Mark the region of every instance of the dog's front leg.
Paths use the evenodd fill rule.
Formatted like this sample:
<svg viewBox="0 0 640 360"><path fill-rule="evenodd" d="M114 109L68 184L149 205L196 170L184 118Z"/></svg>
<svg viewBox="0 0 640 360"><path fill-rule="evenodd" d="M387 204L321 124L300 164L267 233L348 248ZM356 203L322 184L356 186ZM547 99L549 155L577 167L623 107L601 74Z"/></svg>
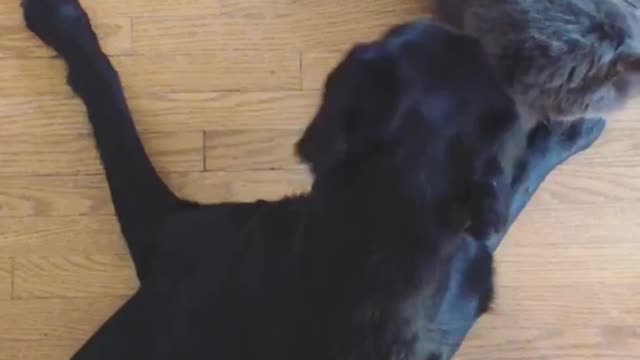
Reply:
<svg viewBox="0 0 640 360"><path fill-rule="evenodd" d="M553 169L574 155L589 148L601 135L605 127L605 120L598 118L585 118L571 123L553 122L549 125L542 123L529 132L527 142L527 146L523 154L516 163L516 167L512 173L511 187L513 192L513 196L510 205L508 224L504 231L493 235L488 243L491 250L495 251L504 237L508 229L518 216L547 176Z"/></svg>
<svg viewBox="0 0 640 360"><path fill-rule="evenodd" d="M168 188L155 171L143 147L132 119L116 70L102 50L87 15L77 0L23 0L25 22L29 29L63 58L68 67L68 82L76 94L80 96L85 104L108 182L115 210L139 276L142 280L151 250L153 235L158 225L171 213L189 204L178 199Z"/></svg>

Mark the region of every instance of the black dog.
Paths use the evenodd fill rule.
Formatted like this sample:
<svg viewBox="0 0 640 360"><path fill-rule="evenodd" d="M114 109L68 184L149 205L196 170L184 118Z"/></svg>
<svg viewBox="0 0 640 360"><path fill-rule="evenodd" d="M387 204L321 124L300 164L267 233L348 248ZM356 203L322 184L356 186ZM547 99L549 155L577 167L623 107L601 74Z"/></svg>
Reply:
<svg viewBox="0 0 640 360"><path fill-rule="evenodd" d="M322 106L296 147L300 157L312 168L315 178L311 193L274 202L238 203L204 205L177 198L157 175L139 140L115 69L103 53L88 18L76 0L25 0L23 4L28 28L59 53L68 65L68 83L85 103L108 180L114 206L140 280L140 289L77 353L72 359L302 359L433 360L450 359L476 318L486 311L492 296L492 250L544 176L559 162L591 144L603 129L600 122L578 122L568 130L538 129L530 136L529 147L515 169L502 169L500 150L507 132L518 135L513 103L494 79L477 40L426 22L397 27L376 42L355 47L328 78Z"/></svg>

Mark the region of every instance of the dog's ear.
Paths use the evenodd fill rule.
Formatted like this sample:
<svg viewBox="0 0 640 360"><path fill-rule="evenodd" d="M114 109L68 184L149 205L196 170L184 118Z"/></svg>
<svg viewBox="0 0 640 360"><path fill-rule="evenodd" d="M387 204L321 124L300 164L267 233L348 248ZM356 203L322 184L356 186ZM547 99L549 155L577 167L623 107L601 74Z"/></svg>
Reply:
<svg viewBox="0 0 640 360"><path fill-rule="evenodd" d="M344 161L362 156L387 139L393 131L394 113L396 109L400 86L394 56L382 46L362 45L355 47L328 77L325 86L323 102L314 119L306 130L296 146L298 156L312 168L313 172L317 174L333 167Z"/></svg>

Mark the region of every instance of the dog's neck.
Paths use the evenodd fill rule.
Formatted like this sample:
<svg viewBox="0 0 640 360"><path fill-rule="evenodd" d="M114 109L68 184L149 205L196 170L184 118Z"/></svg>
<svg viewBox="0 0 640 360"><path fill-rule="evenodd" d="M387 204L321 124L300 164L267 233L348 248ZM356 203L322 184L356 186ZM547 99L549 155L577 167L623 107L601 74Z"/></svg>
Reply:
<svg viewBox="0 0 640 360"><path fill-rule="evenodd" d="M375 164L379 166L371 166L341 170L334 175L322 175L315 178L309 198L310 211L314 212L314 218L323 219L330 218L337 221L344 221L359 227L365 227L372 224L356 223L360 221L368 222L374 221L391 226L398 226L389 221L394 220L401 221L405 226L414 221L419 226L428 226L432 223L426 220L436 209L437 200L432 197L439 192L435 189L441 185L433 182L438 180L418 171L410 171L404 166L391 166ZM344 214L349 216L335 216Z"/></svg>
<svg viewBox="0 0 640 360"><path fill-rule="evenodd" d="M361 330L373 327L367 317L360 319L358 314L368 314L369 310L386 314L394 314L400 306L430 285L437 274L443 248L441 244L449 237L437 228L434 221L433 206L429 200L428 189L413 183L415 179L395 175L390 171L377 173L373 171L341 178L322 178L315 182L308 199L308 215L302 233L302 251L300 275L304 281L301 285L305 315L328 309L321 317L309 319L316 323L320 322L319 329L335 328L346 330L347 336L358 338L370 336L368 332L362 334ZM312 332L307 340L314 344L314 336L321 338L329 334ZM389 316L385 326L394 326L394 315ZM355 323L363 325L362 329L349 328Z"/></svg>
<svg viewBox="0 0 640 360"><path fill-rule="evenodd" d="M316 243L330 254L334 251L338 253L348 247L354 250L353 256L359 256L356 252L370 249L390 249L404 251L417 251L428 248L430 252L436 251L443 232L436 220L438 210L431 196L428 182L423 180L420 176L405 176L389 169L377 170L351 174L337 178L320 178L315 181L308 200L308 214L305 229L305 243Z"/></svg>

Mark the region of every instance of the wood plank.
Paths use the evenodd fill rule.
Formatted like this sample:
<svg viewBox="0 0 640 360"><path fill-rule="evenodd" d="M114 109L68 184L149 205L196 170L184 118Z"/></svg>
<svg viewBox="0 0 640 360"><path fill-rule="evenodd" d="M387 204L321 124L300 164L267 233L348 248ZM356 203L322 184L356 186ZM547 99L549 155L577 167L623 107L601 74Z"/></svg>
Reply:
<svg viewBox="0 0 640 360"><path fill-rule="evenodd" d="M130 17L135 16L177 16L194 15L215 14L221 11L219 0L156 0L152 1L146 0L127 0L126 2L115 0L81 0L82 5L88 13L93 22L103 18L122 16ZM22 12L19 1L5 1L0 6L0 12L3 17L12 18L22 17Z"/></svg>
<svg viewBox="0 0 640 360"><path fill-rule="evenodd" d="M621 169L634 169L640 166L640 128L631 129L623 127L612 121L599 140L589 149L572 160L572 166L578 166L587 167L595 165L605 165Z"/></svg>
<svg viewBox="0 0 640 360"><path fill-rule="evenodd" d="M0 178L2 185L0 189L0 216L7 217L40 216L83 215L90 214L106 215L114 214L107 186L103 176L99 175L79 175L77 176L7 176Z"/></svg>
<svg viewBox="0 0 640 360"><path fill-rule="evenodd" d="M99 215L113 215L113 210L106 183L102 175L79 175L75 176L8 176L0 178L0 217L53 216ZM305 171L281 171L210 172L184 173L168 173L163 177L176 193L187 198L204 202L237 201L251 201L259 198L274 199L308 188L309 178Z"/></svg>
<svg viewBox="0 0 640 360"><path fill-rule="evenodd" d="M339 63L345 56L344 52L309 51L308 51L302 53L302 88L306 90L316 90L323 89L326 79L329 74Z"/></svg>
<svg viewBox="0 0 640 360"><path fill-rule="evenodd" d="M27 29L22 20L12 19L8 21L0 21L0 31L3 35L0 39L0 58L48 57L52 56L56 53L47 47ZM132 47L131 19L126 17L117 17L113 18L101 17L93 21L94 28L101 42L102 47L105 52L110 55L121 55L131 53Z"/></svg>
<svg viewBox="0 0 640 360"><path fill-rule="evenodd" d="M198 55L131 56L111 57L112 61L119 72L127 95L136 96L155 94L205 92L243 90L263 91L274 90L292 90L300 88L300 61L298 52L284 51L279 52L239 51L229 51L212 54ZM72 95L65 82L65 66L60 59L33 58L16 61L9 59L0 59L0 82L4 84L0 91L0 97L23 97L43 96L68 97Z"/></svg>
<svg viewBox="0 0 640 360"><path fill-rule="evenodd" d="M0 136L0 175L98 174L102 173L102 166L99 160L92 136L88 134L54 135L47 134L42 136L23 136L17 137ZM199 132L183 133L156 133L144 134L142 137L150 157L160 171L196 171L204 169L203 158L203 133Z"/></svg>
<svg viewBox="0 0 640 360"><path fill-rule="evenodd" d="M306 126L310 121L317 108L320 95L316 92L286 91L277 92L227 92L192 94L167 94L153 98L134 98L131 102L141 131L165 131L171 129L184 131L189 130L243 130L300 129Z"/></svg>
<svg viewBox="0 0 640 360"><path fill-rule="evenodd" d="M187 177L182 174L167 174L167 182L176 193L188 199L194 199L206 203L214 203L224 201L232 201L249 202L257 200L276 200L288 195L298 194L309 189L310 183L310 176L306 171L298 170L277 170L259 171L248 171L189 173Z"/></svg>
<svg viewBox="0 0 640 360"><path fill-rule="evenodd" d="M12 261L14 260L7 257L2 257L4 258L0 258L0 301L9 299L12 294L13 280ZM9 256L8 254L4 254L0 253L4 256Z"/></svg>
<svg viewBox="0 0 640 360"><path fill-rule="evenodd" d="M308 192L311 184L311 176L305 171L287 171L283 172L277 171L264 171L256 173L261 176L249 176L230 182L230 198L236 201L253 201L257 199L270 200L277 200L285 196L296 195Z"/></svg>
<svg viewBox="0 0 640 360"><path fill-rule="evenodd" d="M336 50L343 51L351 47L354 43L375 40L395 24L407 22L421 15L416 11L408 11L402 7L389 9L382 11L355 9L351 10L340 7L315 6L319 11L311 16L308 9L300 12L292 11L276 18L240 17L232 17L227 15L194 17L140 18L133 19L133 47L137 54L158 54L175 53L179 54L243 50L273 51L278 50Z"/></svg>
<svg viewBox="0 0 640 360"><path fill-rule="evenodd" d="M623 129L631 128L632 129L636 129L640 127L640 101L632 101L626 106L619 110L605 117L608 119L608 126L609 128L613 127Z"/></svg>
<svg viewBox="0 0 640 360"><path fill-rule="evenodd" d="M125 297L106 297L102 296L93 298L80 298L24 300L4 302L0 304L0 360L67 360L86 340L126 299Z"/></svg>
<svg viewBox="0 0 640 360"><path fill-rule="evenodd" d="M135 118L136 125L141 132L175 132L209 130L255 130L278 129L300 129L308 123L316 110L319 97L318 92L278 91L274 92L235 92L162 94L129 99L130 106ZM79 100L66 97L38 97L28 96L23 98L13 97L0 98L0 133L4 136L17 136L47 134L91 133L84 108Z"/></svg>
<svg viewBox="0 0 640 360"><path fill-rule="evenodd" d="M501 256L496 267L498 273L500 273L499 282L502 286L545 285L567 286L575 284L603 287L614 285L638 286L640 282L640 272L636 269L640 259L640 253L637 246L628 244L624 246L619 244L610 247L584 248L577 243L573 247L567 246L560 248L552 246L545 247L540 246L537 250L510 252L510 244L506 243L501 251ZM545 256L535 256L541 253Z"/></svg>
<svg viewBox="0 0 640 360"><path fill-rule="evenodd" d="M177 55L126 57L115 58L114 62L124 80L124 86L128 94L132 96L151 93L202 92L244 90L262 91L275 90L296 90L300 88L300 60L298 52L284 51L263 52L259 51L230 51L201 55Z"/></svg>
<svg viewBox="0 0 640 360"><path fill-rule="evenodd" d="M80 216L38 217L34 216L23 218L6 218L0 217L0 255L10 257L41 256L50 256L54 257L88 255L111 254L127 254L126 245L121 237L117 219L113 216Z"/></svg>
<svg viewBox="0 0 640 360"><path fill-rule="evenodd" d="M301 135L301 130L275 130L245 131L238 130L234 131L207 131L205 138L206 160L206 170L238 171L249 170L267 170L294 169L303 167L295 155L294 145Z"/></svg>
<svg viewBox="0 0 640 360"><path fill-rule="evenodd" d="M69 97L73 94L66 84L66 69L62 60L58 59L53 59L40 58L36 59L22 59L19 61L12 59L0 59L0 81L3 85L0 89L0 98L9 97L16 97L52 95L63 97Z"/></svg>
<svg viewBox="0 0 640 360"><path fill-rule="evenodd" d="M497 318L486 316L476 325L456 356L455 360L484 360L488 358L498 360L549 360L553 359L572 360L624 360L635 360L640 359L640 329L636 326L626 326L613 323L605 323L594 326L585 326L581 324L559 324L555 327L551 326L541 327L530 327L525 324L513 324ZM563 314L558 314L560 320Z"/></svg>
<svg viewBox="0 0 640 360"><path fill-rule="evenodd" d="M552 207L531 207L526 209L510 229L505 243L516 242L508 251L517 251L522 247L531 249L540 246L548 247L559 246L593 247L598 246L615 246L619 244L638 244L637 235L640 231L640 218L634 213L638 203L631 202L626 204L610 204L606 206L594 205L575 205L569 204ZM603 241L603 239L614 239L611 241Z"/></svg>
<svg viewBox="0 0 640 360"><path fill-rule="evenodd" d="M637 301L640 291L640 286L636 286L609 284L605 288L588 284L584 285L576 284L564 286L550 285L534 285L526 282L515 286L501 284L498 275L496 297L488 316L504 322L525 327L559 327L564 325L575 326L597 326L601 324L614 323L624 326L637 326L640 321L640 308Z"/></svg>
<svg viewBox="0 0 640 360"><path fill-rule="evenodd" d="M534 196L528 207L554 207L562 204L583 205L595 204L608 205L619 203L630 203L637 202L640 198L640 184L635 180L640 172L640 168L629 168L621 169L604 165L580 166L570 162L558 168L552 173Z"/></svg>
<svg viewBox="0 0 640 360"><path fill-rule="evenodd" d="M124 3L120 1L106 0L92 0L83 2L83 6L85 6L87 11L95 17L109 15L138 16L183 16L196 15L215 14L220 12L220 0L157 0L153 1L143 0L128 0Z"/></svg>
<svg viewBox="0 0 640 360"><path fill-rule="evenodd" d="M14 276L13 299L20 299L80 297L129 295L137 289L138 283L129 254L100 255L87 255L56 257L42 256L17 257L14 261Z"/></svg>
<svg viewBox="0 0 640 360"><path fill-rule="evenodd" d="M372 0L365 2L357 0L327 0L323 1L309 0L220 0L221 13L226 16L256 18L277 18L294 14L299 14L308 18L323 17L334 19L337 12L348 13L380 13L385 12L398 14L398 16L421 15L426 15L429 9L428 2L421 0Z"/></svg>
<svg viewBox="0 0 640 360"><path fill-rule="evenodd" d="M640 275L635 266L640 260L640 245L637 241L637 234L640 227L640 220L633 214L638 203L631 203L626 205L588 206L574 206L568 205L555 207L527 209L515 223L497 253L497 283L501 286L523 287L564 286L580 286L598 289L608 289L615 286L625 286L631 291L640 291Z"/></svg>

